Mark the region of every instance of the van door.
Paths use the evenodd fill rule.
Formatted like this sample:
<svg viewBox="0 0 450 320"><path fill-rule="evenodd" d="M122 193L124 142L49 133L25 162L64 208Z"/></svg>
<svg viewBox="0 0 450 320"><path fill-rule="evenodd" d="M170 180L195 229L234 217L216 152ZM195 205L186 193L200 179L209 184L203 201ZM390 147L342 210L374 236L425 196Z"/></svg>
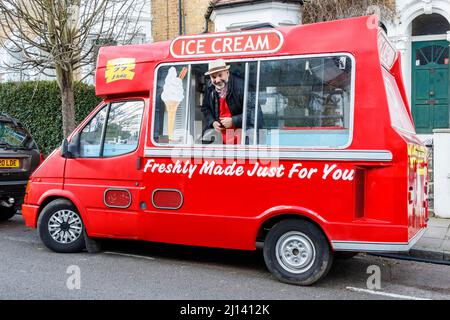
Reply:
<svg viewBox="0 0 450 320"><path fill-rule="evenodd" d="M70 193L79 201L79 205L87 230L91 236L110 235L128 237L135 237L137 233L137 217L139 205L138 196L142 175L137 166L137 160L140 152L139 143L141 135L142 118L145 104L143 100L122 100L109 103L101 107L91 119L74 137L79 143L79 154L74 158L67 159L65 174L64 189Z"/></svg>

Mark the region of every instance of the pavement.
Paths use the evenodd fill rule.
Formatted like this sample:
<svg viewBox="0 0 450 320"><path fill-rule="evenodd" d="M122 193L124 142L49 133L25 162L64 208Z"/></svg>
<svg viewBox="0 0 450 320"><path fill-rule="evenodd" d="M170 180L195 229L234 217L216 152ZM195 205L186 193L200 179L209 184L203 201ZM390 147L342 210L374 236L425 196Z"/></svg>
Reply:
<svg viewBox="0 0 450 320"><path fill-rule="evenodd" d="M450 219L431 217L428 221L428 226L426 231L420 239L411 249L409 253L410 256L418 258L449 262L450 264Z"/></svg>
<svg viewBox="0 0 450 320"><path fill-rule="evenodd" d="M217 249L135 241L107 240L103 242L103 251L97 254L80 253L72 254L57 254L46 248L38 237L37 231L26 227L21 216L17 216L8 221L0 223L0 299L50 300L109 300L113 299L142 300L219 300L224 302L238 300L334 300L429 299L450 301L450 284L448 280L450 265L409 261L363 254L359 254L350 259L336 259L328 275L322 280L310 287L302 287L281 283L270 274L265 265L262 250L250 251ZM195 315L182 316L174 306L169 306L163 313L167 319L191 319ZM246 318L244 313L236 316L228 315L232 320ZM147 313L157 314L151 305ZM190 305L202 306L202 302L198 301ZM298 312L298 306L286 307ZM216 318L228 318L223 314L219 314ZM198 314L196 318L201 319L202 315Z"/></svg>

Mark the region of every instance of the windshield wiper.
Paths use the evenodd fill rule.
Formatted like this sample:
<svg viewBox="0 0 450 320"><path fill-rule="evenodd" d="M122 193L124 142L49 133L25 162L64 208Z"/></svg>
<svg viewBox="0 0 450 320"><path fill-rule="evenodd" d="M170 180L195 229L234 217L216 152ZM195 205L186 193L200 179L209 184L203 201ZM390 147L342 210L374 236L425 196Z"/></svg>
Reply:
<svg viewBox="0 0 450 320"><path fill-rule="evenodd" d="M0 145L0 147L14 147L10 144L5 142L1 142Z"/></svg>
<svg viewBox="0 0 450 320"><path fill-rule="evenodd" d="M27 147L23 146L15 146L5 142L1 142L0 144L0 148L9 149L17 150L18 149L28 149Z"/></svg>

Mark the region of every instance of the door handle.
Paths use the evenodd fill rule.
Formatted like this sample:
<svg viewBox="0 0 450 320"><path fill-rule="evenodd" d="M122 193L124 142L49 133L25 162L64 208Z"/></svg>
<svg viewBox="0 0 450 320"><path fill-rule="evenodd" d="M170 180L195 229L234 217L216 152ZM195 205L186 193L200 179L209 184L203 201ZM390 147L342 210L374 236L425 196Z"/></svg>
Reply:
<svg viewBox="0 0 450 320"><path fill-rule="evenodd" d="M141 167L141 157L139 156L137 157L136 166L137 170L139 171Z"/></svg>

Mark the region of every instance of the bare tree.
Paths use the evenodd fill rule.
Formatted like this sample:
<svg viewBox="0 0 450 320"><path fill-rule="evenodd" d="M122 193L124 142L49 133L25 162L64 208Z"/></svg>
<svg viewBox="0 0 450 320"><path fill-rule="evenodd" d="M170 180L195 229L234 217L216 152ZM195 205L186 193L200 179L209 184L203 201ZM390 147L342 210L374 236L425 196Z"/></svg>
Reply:
<svg viewBox="0 0 450 320"><path fill-rule="evenodd" d="M124 44L131 43L137 34L141 31L138 23L144 10L150 11L150 7L145 8L146 1L137 0L0 0L0 23L3 36L0 40L7 52L17 59L16 63L8 64L8 68L14 70L35 70L39 73L55 76L61 92L62 106L63 133L66 137L75 127L74 82L76 75L81 73L82 68L92 67L95 63L98 46L117 43Z"/></svg>
<svg viewBox="0 0 450 320"><path fill-rule="evenodd" d="M393 20L395 17L395 0L304 0L303 9L303 23L310 23L326 21L358 16L376 14L386 21Z"/></svg>

